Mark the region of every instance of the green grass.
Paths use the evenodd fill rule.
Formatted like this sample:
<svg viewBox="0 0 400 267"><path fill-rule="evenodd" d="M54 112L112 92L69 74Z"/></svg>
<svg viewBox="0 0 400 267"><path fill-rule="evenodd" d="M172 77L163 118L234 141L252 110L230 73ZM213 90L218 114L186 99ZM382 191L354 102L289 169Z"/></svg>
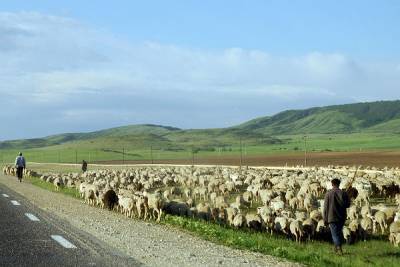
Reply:
<svg viewBox="0 0 400 267"><path fill-rule="evenodd" d="M400 248L395 248L389 243L387 239L377 239L344 246L345 255L341 256L335 255L332 250L332 245L326 242L315 241L298 244L282 236L273 235L263 232L255 232L247 229L239 230L225 226L184 217L166 215L162 223L168 225L184 230L209 241L216 243L243 250L247 250L264 254L270 255L313 266L350 266L354 267L375 266L400 266ZM56 192L54 186L37 178L26 178L31 184L50 191ZM59 192L74 198L78 198L79 194L76 189L62 188Z"/></svg>
<svg viewBox="0 0 400 267"><path fill-rule="evenodd" d="M400 249L394 247L386 240L373 240L365 242L361 242L350 246L344 246L345 255L341 256L337 256L333 253L332 246L326 242L315 241L298 244L281 236L271 235L261 232L255 232L248 230L237 230L211 223L195 220L188 218L172 216L167 215L164 223L183 229L202 237L207 240L239 249L248 250L264 254L271 255L314 266L399 266L400 262Z"/></svg>
<svg viewBox="0 0 400 267"><path fill-rule="evenodd" d="M24 180L36 186L49 191L62 193L71 197L79 198L79 193L77 189L73 188L68 188L66 187L60 188L60 191L56 191L55 187L53 184L43 181L38 178L30 177L28 177Z"/></svg>
<svg viewBox="0 0 400 267"><path fill-rule="evenodd" d="M183 144L181 148L168 146L162 147L142 147L146 144L141 143L129 142L130 139L121 138L117 141L112 138L110 139L105 138L92 143L92 141L82 141L47 147L22 150L28 162L41 162L64 163L79 163L84 159L90 162L107 161L134 161L150 163L152 158L156 162L162 160L181 159L192 160L192 155L195 159L220 158L232 157L240 159L240 151L239 140L224 140L227 142L233 142L228 146L212 146L212 144L205 144L201 145L201 142L195 145L196 153L192 154L192 147L187 144ZM392 133L354 133L352 134L315 134L307 136L307 150L310 152L333 152L364 151L382 151L387 150L396 151L400 151L400 134ZM304 142L303 135L282 135L277 137L280 142L272 144L259 144L253 139L248 140L242 139L242 154L244 158L249 157L256 157L264 155L289 154L303 153L304 147ZM19 150L11 149L0 149L0 162L5 163L13 162Z"/></svg>

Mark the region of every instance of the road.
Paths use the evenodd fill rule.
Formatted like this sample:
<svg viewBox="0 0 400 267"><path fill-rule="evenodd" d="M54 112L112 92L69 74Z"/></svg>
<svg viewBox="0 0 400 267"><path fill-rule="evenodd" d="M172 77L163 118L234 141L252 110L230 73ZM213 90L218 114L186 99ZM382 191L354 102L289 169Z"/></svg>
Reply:
<svg viewBox="0 0 400 267"><path fill-rule="evenodd" d="M0 184L0 266L109 266L141 266L139 262L119 252L103 243L95 237L81 231L64 222L58 218L37 208L28 201L22 196Z"/></svg>

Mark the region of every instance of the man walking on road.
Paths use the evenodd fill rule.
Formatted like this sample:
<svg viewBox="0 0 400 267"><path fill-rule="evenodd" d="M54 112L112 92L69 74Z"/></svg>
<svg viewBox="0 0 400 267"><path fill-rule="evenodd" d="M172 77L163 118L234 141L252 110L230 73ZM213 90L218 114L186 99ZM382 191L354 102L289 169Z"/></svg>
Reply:
<svg viewBox="0 0 400 267"><path fill-rule="evenodd" d="M21 152L20 152L15 161L15 166L17 169L17 176L20 182L22 182L23 172L23 171L26 167L25 158L23 157Z"/></svg>
<svg viewBox="0 0 400 267"><path fill-rule="evenodd" d="M346 192L339 189L340 181L339 179L333 179L331 182L333 188L325 194L324 209L324 219L325 223L329 225L331 232L333 242L335 246L335 252L339 254L343 254L342 249L343 235L342 231L345 221L347 217L346 210L350 205L350 201L348 196Z"/></svg>

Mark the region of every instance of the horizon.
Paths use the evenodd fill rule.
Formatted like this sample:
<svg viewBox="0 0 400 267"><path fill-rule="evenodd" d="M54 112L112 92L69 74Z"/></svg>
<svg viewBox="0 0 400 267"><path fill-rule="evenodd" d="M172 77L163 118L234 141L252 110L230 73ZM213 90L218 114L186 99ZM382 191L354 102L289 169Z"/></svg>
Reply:
<svg viewBox="0 0 400 267"><path fill-rule="evenodd" d="M359 1L329 1L322 3L307 1L296 3L289 1L255 1L250 4L237 1L204 2L188 1L149 1L145 3L126 1L107 2L53 1L30 2L17 0L0 4L0 59L4 62L0 70L1 113L0 140L15 140L66 133L83 133L130 125L147 124L166 125L183 129L203 129L230 127L259 117L270 116L283 111L364 102L400 100L400 27L400 3L393 1L378 3Z"/></svg>

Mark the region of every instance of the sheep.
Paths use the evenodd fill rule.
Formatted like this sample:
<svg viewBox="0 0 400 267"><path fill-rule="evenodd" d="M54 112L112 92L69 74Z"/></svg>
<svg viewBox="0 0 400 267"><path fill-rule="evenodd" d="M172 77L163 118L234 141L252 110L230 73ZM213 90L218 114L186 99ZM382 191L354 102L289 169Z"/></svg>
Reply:
<svg viewBox="0 0 400 267"><path fill-rule="evenodd" d="M272 199L272 191L270 190L264 189L259 191L259 196L263 204L264 205L268 205L270 200Z"/></svg>
<svg viewBox="0 0 400 267"><path fill-rule="evenodd" d="M348 167L344 168L327 170L323 168L278 170L252 168L238 169L227 167L220 168L208 167L136 167L131 169L90 171L83 174L71 173L62 175L53 173L37 174L42 180L55 184L61 183L67 186L75 186L86 203L112 209L112 205L126 206L124 198L130 197L135 203L133 211L129 214L135 214L140 206L140 217L146 219L153 218L159 221L163 213L203 218L234 226L234 219L244 217L242 227L264 229L272 233L273 229L292 235L290 227L295 218L302 225L302 236L295 241L305 237L323 239L328 237L329 232L322 219L323 200L317 200L315 196L319 196L331 186L328 177L346 176L342 180L342 187L347 191L352 187L357 193L356 200L347 212L349 224L343 228L349 243L359 236L365 237L371 230L370 223L372 219L372 233L386 234L388 225L400 219L400 213L396 215L398 208L383 205L369 206L369 198L387 197L392 201L400 197L397 186L400 172L388 169L357 172L353 178L354 171ZM153 193L157 195L159 200L163 200L164 209L158 214L156 206L151 205ZM252 207L252 201L259 201L264 205L257 208L257 215L242 213ZM240 193L232 197L236 202L229 204L225 198L235 191ZM198 203L199 197L204 203L195 207L194 199ZM390 233L391 239L397 239L397 233ZM4 166L3 171L13 171L11 166L8 170ZM124 215L128 209L122 208ZM116 196L110 203L111 196ZM181 198L172 201L173 197ZM163 192L153 191L157 189Z"/></svg>
<svg viewBox="0 0 400 267"><path fill-rule="evenodd" d="M369 192L365 190L361 190L361 192L359 189L358 194L358 196L356 197L354 201L355 205L360 206L362 206L363 203L368 204L369 202Z"/></svg>
<svg viewBox="0 0 400 267"><path fill-rule="evenodd" d="M211 217L211 209L209 205L208 204L200 203L196 206L197 212L197 217L206 221L210 221Z"/></svg>
<svg viewBox="0 0 400 267"><path fill-rule="evenodd" d="M228 225L233 226L233 221L235 217L239 212L239 210L235 208L231 207L229 207L224 209L225 213L225 217L228 224Z"/></svg>
<svg viewBox="0 0 400 267"><path fill-rule="evenodd" d="M292 197L294 198L289 199L288 203L290 208L293 210L296 210L297 208L298 199L296 197Z"/></svg>
<svg viewBox="0 0 400 267"><path fill-rule="evenodd" d="M239 213L234 217L233 221L233 225L235 228L239 228L243 227L246 223L246 219L244 215Z"/></svg>
<svg viewBox="0 0 400 267"><path fill-rule="evenodd" d="M104 194L102 198L103 199L104 207L107 207L109 210L113 210L118 204L118 197L115 191L111 189L108 189ZM96 195L98 198L99 194L98 191Z"/></svg>
<svg viewBox="0 0 400 267"><path fill-rule="evenodd" d="M87 188L84 192L84 203L91 205L93 205L96 198L94 190L90 188Z"/></svg>
<svg viewBox="0 0 400 267"><path fill-rule="evenodd" d="M361 232L362 238L364 241L365 242L367 238L367 235L373 232L373 222L371 218L367 217L363 218L362 217L360 224L361 228Z"/></svg>
<svg viewBox="0 0 400 267"><path fill-rule="evenodd" d="M53 183L55 187L55 190L58 191L60 190L60 188L63 184L62 180L59 178L55 178L57 179L54 179Z"/></svg>
<svg viewBox="0 0 400 267"><path fill-rule="evenodd" d="M262 227L262 218L257 214L249 214L251 213L247 214L246 213L245 220L247 224L247 227L256 230L260 230Z"/></svg>
<svg viewBox="0 0 400 267"><path fill-rule="evenodd" d="M287 232L288 225L289 223L287 218L285 217L276 217L274 221L275 226L274 226L276 231L281 232L285 234L289 234Z"/></svg>
<svg viewBox="0 0 400 267"><path fill-rule="evenodd" d="M159 222L160 222L162 214L162 211L164 207L164 200L161 195L162 194L155 192L157 193L151 194L146 194L147 198L148 210L153 212L149 214L151 214L153 218L156 218L155 212L157 214L157 218L156 221Z"/></svg>
<svg viewBox="0 0 400 267"><path fill-rule="evenodd" d="M301 221L297 220L294 220L290 223L289 227L291 234L295 237L295 241L299 243L303 235L303 232L302 225Z"/></svg>
<svg viewBox="0 0 400 267"><path fill-rule="evenodd" d="M189 214L190 207L185 202L177 200L172 200L174 201L166 202L164 206L164 211L169 214L181 216L188 216Z"/></svg>
<svg viewBox="0 0 400 267"><path fill-rule="evenodd" d="M369 204L362 206L361 211L361 216L364 217L362 218L371 217L372 213L372 212L371 208Z"/></svg>
<svg viewBox="0 0 400 267"><path fill-rule="evenodd" d="M311 239L315 234L316 228L316 224L312 219L308 218L302 222L303 232L304 230L304 235L307 236L309 241L311 240Z"/></svg>
<svg viewBox="0 0 400 267"><path fill-rule="evenodd" d="M374 225L374 231L372 232L376 233L376 225L377 223L380 227L382 235L383 235L385 230L387 227L386 219L386 214L382 211L377 211L374 215L374 221L373 219Z"/></svg>
<svg viewBox="0 0 400 267"><path fill-rule="evenodd" d="M84 198L85 194L85 190L87 185L89 184L85 182L84 182L79 185L79 189L80 197L83 198Z"/></svg>
<svg viewBox="0 0 400 267"><path fill-rule="evenodd" d="M124 215L128 217L132 217L135 204L134 200L132 198L128 197L118 196L118 204L121 209L121 211Z"/></svg>
<svg viewBox="0 0 400 267"><path fill-rule="evenodd" d="M389 239L390 243L398 247L400 243L400 221L394 221L394 222L390 224L389 229Z"/></svg>
<svg viewBox="0 0 400 267"><path fill-rule="evenodd" d="M142 213L145 220L147 217L148 212L148 208L147 199L142 195L141 195L136 199L136 203L137 215L139 219L142 218Z"/></svg>
<svg viewBox="0 0 400 267"><path fill-rule="evenodd" d="M228 207L228 203L227 205L226 200L224 196L218 196L217 198L216 196L215 203L215 207L218 208L222 209Z"/></svg>
<svg viewBox="0 0 400 267"><path fill-rule="evenodd" d="M350 244L351 240L351 233L350 229L346 226L344 226L342 231L343 235L344 238L347 244Z"/></svg>
<svg viewBox="0 0 400 267"><path fill-rule="evenodd" d="M285 205L285 203L281 200L274 200L276 199L272 200L271 199L270 206L275 212L278 212L284 209Z"/></svg>

